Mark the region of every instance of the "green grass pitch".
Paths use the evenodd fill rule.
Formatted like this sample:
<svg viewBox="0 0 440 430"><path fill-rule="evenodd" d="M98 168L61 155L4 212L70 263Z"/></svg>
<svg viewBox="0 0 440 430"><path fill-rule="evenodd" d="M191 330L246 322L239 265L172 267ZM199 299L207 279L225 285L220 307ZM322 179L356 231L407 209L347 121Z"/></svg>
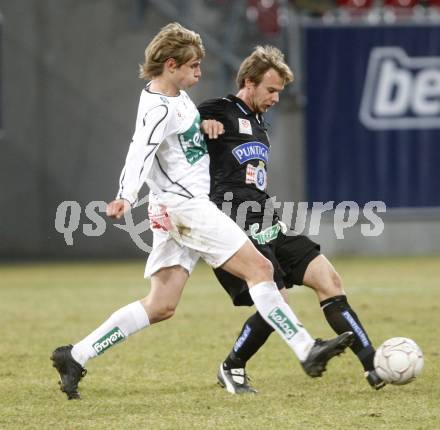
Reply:
<svg viewBox="0 0 440 430"><path fill-rule="evenodd" d="M421 258L369 259L336 259L334 264L343 277L350 300L377 346L385 339L396 336L413 337L425 353L425 368L418 380L406 386L388 386L377 393L366 384L360 364L350 351L331 361L323 378L311 379L304 374L293 354L276 334L247 365L253 384L259 391L258 396L233 396L216 386L216 368L228 352L243 322L252 310L248 308L234 308L208 268L200 263L187 285L176 315L170 320L146 329L87 364L89 373L80 384L82 401L68 401L58 388L56 371L51 367L50 353L58 345L79 341L118 308L145 295L148 285L143 278L144 263L140 261L126 263L17 264L0 266L0 429L7 429L253 429L440 429L440 257ZM304 286L290 291L290 304L314 337L333 337L318 306L314 293Z"/></svg>

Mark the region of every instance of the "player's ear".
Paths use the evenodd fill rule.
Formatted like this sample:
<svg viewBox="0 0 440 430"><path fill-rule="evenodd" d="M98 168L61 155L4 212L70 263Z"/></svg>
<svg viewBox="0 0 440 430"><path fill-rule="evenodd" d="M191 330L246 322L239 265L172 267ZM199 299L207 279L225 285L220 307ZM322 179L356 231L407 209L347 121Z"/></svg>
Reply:
<svg viewBox="0 0 440 430"><path fill-rule="evenodd" d="M173 58L168 58L165 62L165 66L172 74L177 68L177 63L175 59Z"/></svg>
<svg viewBox="0 0 440 430"><path fill-rule="evenodd" d="M249 89L255 86L255 84L250 78L246 77L244 83L246 88Z"/></svg>

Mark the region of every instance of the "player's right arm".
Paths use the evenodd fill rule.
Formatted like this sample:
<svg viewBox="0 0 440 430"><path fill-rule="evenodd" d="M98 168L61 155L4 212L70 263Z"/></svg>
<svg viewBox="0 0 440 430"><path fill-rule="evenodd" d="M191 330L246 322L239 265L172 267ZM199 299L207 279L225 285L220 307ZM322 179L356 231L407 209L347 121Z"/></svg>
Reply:
<svg viewBox="0 0 440 430"><path fill-rule="evenodd" d="M119 190L116 199L110 203L107 208L107 216L120 218L126 210L135 204L138 198L138 194L152 166L155 154L158 150L159 146L167 136L167 127L169 112L168 106L162 104L154 106L149 109L145 107L141 97L135 131L129 148L124 167L120 175Z"/></svg>
<svg viewBox="0 0 440 430"><path fill-rule="evenodd" d="M106 213L106 215L112 218L120 219L124 214L127 211L131 208L131 205L127 200L123 199L117 199L107 204Z"/></svg>

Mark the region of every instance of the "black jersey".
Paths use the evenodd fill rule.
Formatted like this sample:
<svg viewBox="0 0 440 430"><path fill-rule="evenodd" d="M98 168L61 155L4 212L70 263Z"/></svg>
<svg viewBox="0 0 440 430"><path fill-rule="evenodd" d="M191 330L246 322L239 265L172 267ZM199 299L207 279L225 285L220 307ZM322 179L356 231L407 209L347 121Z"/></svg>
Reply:
<svg viewBox="0 0 440 430"><path fill-rule="evenodd" d="M271 200L266 192L267 182L267 175L266 171L269 158L270 145L263 117L252 112L242 100L230 94L227 98L209 100L201 104L198 108L202 119L214 119L223 123L226 132L217 139L206 139L210 157L211 199L220 209L225 199L225 193L233 193L231 216L239 225L243 226L237 216L239 206L244 202L257 202L261 209L255 212L255 206L246 211L245 230L249 231L250 239L262 254L272 262L274 269L274 280L279 288L290 287L294 284L302 284L305 271L310 261L319 255L319 246L306 237L298 235L286 235L286 227L279 219L276 211L268 210ZM218 267L214 272L222 285L231 296L235 305L252 305L253 302L249 294L249 290L245 282Z"/></svg>
<svg viewBox="0 0 440 430"><path fill-rule="evenodd" d="M212 201L220 207L224 201L225 193L233 192L233 213L231 217L235 219L234 211L243 201L257 202L262 211L257 211L254 206L247 211L247 229L252 222L261 222L266 202L269 197L266 192L267 184L267 166L269 159L270 145L263 116L252 112L242 100L233 95L228 95L227 97L209 100L201 104L198 108L202 119L214 119L223 123L225 132L216 139L207 139L208 152L210 156L210 173L211 179L210 196Z"/></svg>

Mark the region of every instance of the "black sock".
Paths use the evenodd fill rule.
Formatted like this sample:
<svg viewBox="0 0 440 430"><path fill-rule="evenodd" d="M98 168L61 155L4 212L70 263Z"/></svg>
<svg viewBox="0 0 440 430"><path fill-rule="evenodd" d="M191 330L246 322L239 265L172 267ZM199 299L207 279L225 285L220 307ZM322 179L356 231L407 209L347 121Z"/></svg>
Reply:
<svg viewBox="0 0 440 430"><path fill-rule="evenodd" d="M263 345L274 330L261 316L257 311L246 321L230 353L223 364L225 368L238 368L245 367L246 363L259 349Z"/></svg>
<svg viewBox="0 0 440 430"><path fill-rule="evenodd" d="M329 324L338 335L346 331L352 331L355 335L355 340L351 347L352 351L356 354L366 371L375 369L373 362L375 350L369 338L358 317L349 304L345 295L339 295L325 300L320 303L321 309L322 309Z"/></svg>

